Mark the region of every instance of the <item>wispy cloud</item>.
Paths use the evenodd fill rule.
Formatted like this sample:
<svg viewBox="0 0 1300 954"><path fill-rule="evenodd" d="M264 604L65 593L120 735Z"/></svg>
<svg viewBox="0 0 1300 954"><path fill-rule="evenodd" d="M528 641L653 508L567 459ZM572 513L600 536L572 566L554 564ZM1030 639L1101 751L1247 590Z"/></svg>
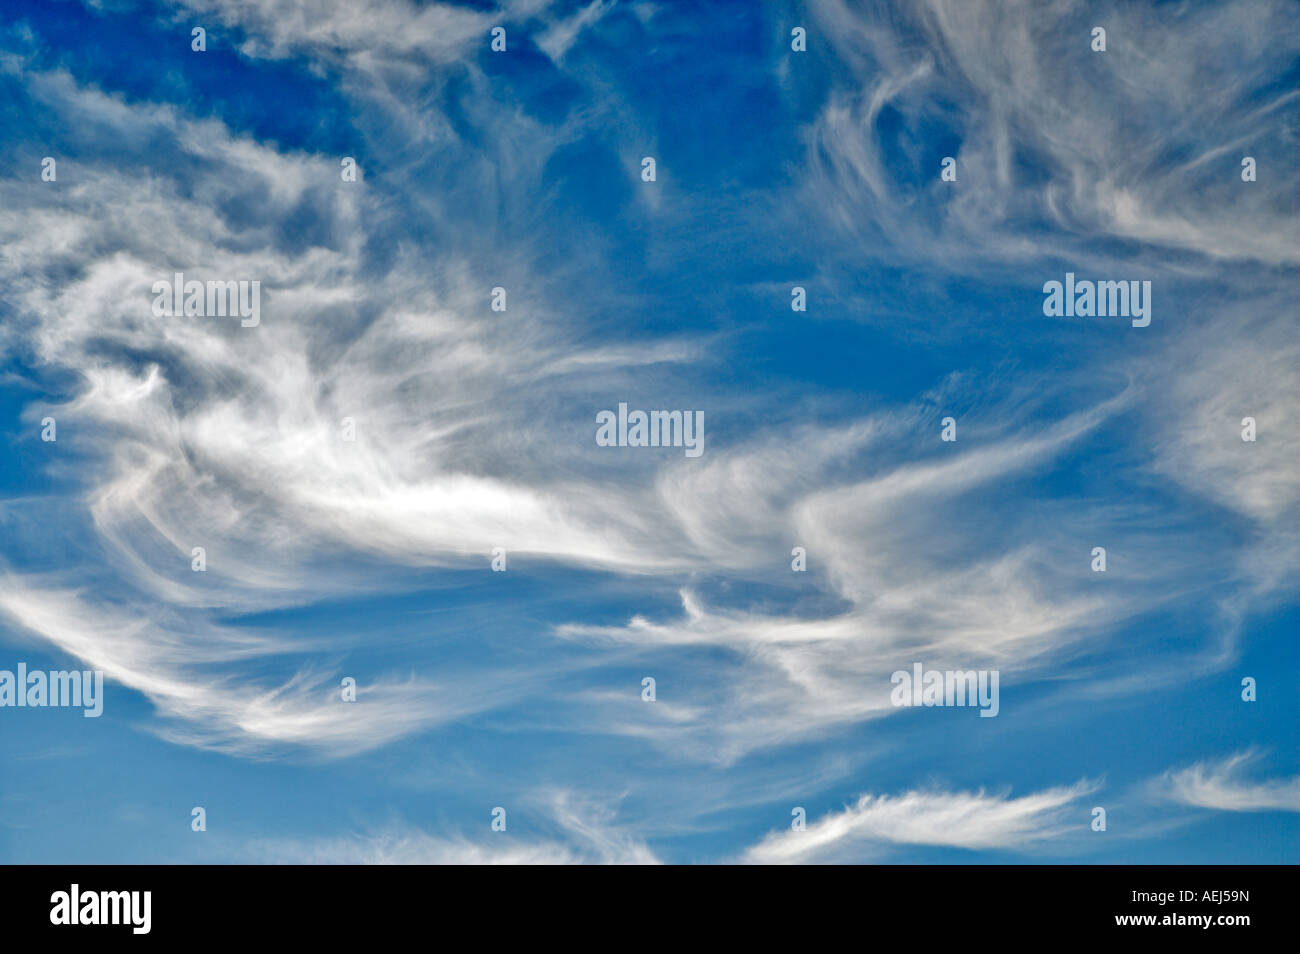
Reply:
<svg viewBox="0 0 1300 954"><path fill-rule="evenodd" d="M409 776L435 787L456 758L468 775L524 783L623 779L646 802L633 832L592 806L545 808L554 831L528 843L395 825L358 836L278 843L265 853L309 860L651 861L647 843L663 833L737 837L737 812L840 785L906 736L923 752L952 729L892 706L890 673L911 667L1000 670L1005 751L1026 745L1027 708L1068 725L1225 669L1258 614L1294 602L1300 553L1300 356L1294 335L1299 228L1291 167L1300 96L1290 86L1300 33L1288 4L1258 0L1174 7L954 0L888 4L818 0L799 10L809 50L789 51L787 10L744 4L682 8L606 0L501 3L186 0L138 27L180 44L200 24L228 70L218 91L176 65L144 87L107 74L94 56L67 60L37 18L0 30L1 116L21 174L0 181L0 380L14 392L11 493L0 501L0 619L5 640L75 656L155 707L140 724L176 743L253 758L426 758ZM850 807L750 848L747 861L872 858L907 845L1019 851L1069 832L1086 784L1018 796L932 790L903 767ZM1155 279L1155 316L1150 328L1051 323L1038 310L1038 288L1067 269ZM705 410L706 455L621 454L594 445L594 413L623 401ZM261 280L261 326L151 314L153 282L186 278ZM1292 782L1243 782L1244 756L1168 774L1175 802L1289 806ZM267 75L291 76L337 105L302 139L247 120ZM540 766L517 766L491 745L524 735ZM357 704L339 701L339 677L364 670ZM125 28L115 5L91 4L97 27ZM626 750L653 750L657 774L639 774ZM1108 52L1091 53L1088 31L1104 13ZM795 281L809 288L809 312L788 310ZM58 182L36 177L47 152L59 153ZM509 29L509 54L488 50L494 25ZM638 695L643 674L661 678L653 706ZM37 440L45 416L58 418L58 444ZM1088 569L1093 546L1109 549L1108 573ZM658 182L639 180L646 154L660 159ZM939 181L942 156L957 158L958 182ZM509 574L487 569L495 547L509 552ZM339 178L344 154L360 161L358 182ZM1258 181L1241 182L1239 160L1258 159ZM957 442L937 439L946 415L957 418ZM1146 780L1165 760L1127 768Z"/></svg>
<svg viewBox="0 0 1300 954"><path fill-rule="evenodd" d="M558 792L541 799L541 809L558 830L557 837L520 836L510 832L507 812L507 830L499 832L486 831L476 839L464 834L436 835L412 826L390 826L383 830L331 838L298 840L284 839L263 839L250 842L242 849L241 860L261 863L312 864L480 865L510 864L541 865L596 864L651 865L660 863L645 842L619 829L612 808L575 797L572 793Z"/></svg>
<svg viewBox="0 0 1300 954"><path fill-rule="evenodd" d="M1013 3L930 0L897 10L824 0L810 5L826 41L861 86L835 90L811 133L810 207L825 212L848 232L887 239L862 243L872 254L907 255L917 261L941 261L946 268L1001 267L1054 256L1133 265L1132 245L1107 252L1099 239L1135 241L1143 268L1183 251L1218 260L1300 265L1300 234L1284 175L1241 187L1238 161L1247 153L1270 165L1285 161L1266 135L1278 112L1298 107L1295 91L1283 88L1260 98L1300 50L1294 19L1284 4L1252 0L1187 10L1174 19L1153 8L1129 5L1091 12L1071 0ZM958 162L960 189L938 180L939 151L879 134L882 111L902 113L908 127L940 130ZM1156 131L1137 118L1173 108L1180 119ZM1104 19L1108 52L1092 52L1089 31ZM1208 156L1203 131L1216 129L1212 148L1230 142L1239 148ZM1193 186L1199 199L1190 207L1184 199Z"/></svg>
<svg viewBox="0 0 1300 954"><path fill-rule="evenodd" d="M258 755L276 746L301 745L331 759L352 755L491 705L493 691L413 679L388 678L360 685L356 703L342 701L340 674L302 668L282 683L249 678L249 668L255 660L311 648L300 640L294 642L249 634L236 628L207 625L196 631L157 625L129 611L114 611L103 600L52 587L48 582L12 577L0 578L0 617L37 636L121 685L145 694L166 721L156 731L178 743L211 747L237 754Z"/></svg>
<svg viewBox="0 0 1300 954"><path fill-rule="evenodd" d="M579 33L593 25L614 6L615 0L591 0L591 2L569 17L556 22L537 38L537 45L554 61L559 62L573 45Z"/></svg>
<svg viewBox="0 0 1300 954"><path fill-rule="evenodd" d="M1261 760L1261 752L1247 750L1227 757L1202 761L1183 769L1168 771L1150 784L1149 792L1158 798L1188 806L1234 812L1290 811L1300 813L1300 776L1254 781L1246 778L1246 770Z"/></svg>
<svg viewBox="0 0 1300 954"><path fill-rule="evenodd" d="M1023 850L1040 841L1055 838L1087 824L1086 814L1067 819L1067 809L1094 789L1082 781L1074 786L1055 788L1015 798L978 791L964 793L912 791L896 796L863 794L854 805L810 823L803 829L770 834L746 852L745 860L752 863L814 863L859 861L879 854L882 847L902 844L946 846L968 849Z"/></svg>

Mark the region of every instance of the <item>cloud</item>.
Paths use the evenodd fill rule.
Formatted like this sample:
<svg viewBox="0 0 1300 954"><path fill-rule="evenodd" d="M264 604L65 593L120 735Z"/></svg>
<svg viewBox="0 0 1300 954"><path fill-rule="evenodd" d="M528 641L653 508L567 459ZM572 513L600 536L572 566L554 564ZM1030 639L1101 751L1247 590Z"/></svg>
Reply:
<svg viewBox="0 0 1300 954"><path fill-rule="evenodd" d="M481 11L450 3L419 3L408 0L371 0L362 6L345 0L319 0L307 5L290 0L185 0L184 5L193 17L209 16L226 28L238 28L245 36L240 50L249 57L279 59L306 53L319 61L373 72L394 71L401 66L439 64L467 57L478 43L486 44L491 26L531 16L548 6L549 0L526 0L503 3L497 11Z"/></svg>
<svg viewBox="0 0 1300 954"><path fill-rule="evenodd" d="M614 6L615 0L593 0L570 17L557 21L538 37L536 41L538 47L555 62L560 62L577 38L578 34L594 25Z"/></svg>
<svg viewBox="0 0 1300 954"><path fill-rule="evenodd" d="M50 412L77 438L76 505L26 518L91 540L79 555L101 591L23 573L6 580L6 609L26 627L150 696L181 739L251 750L288 743L344 753L383 744L546 683L509 667L465 679L463 695L394 675L376 682L364 718L328 706L326 678L300 667L232 694L200 664L293 654L315 645L305 634L249 635L238 616L402 591L425 569L483 571L494 546L547 566L596 572L640 587L622 625L582 617L554 628L588 667L709 649L711 684L678 690L651 715L579 685L570 725L651 739L694 759L725 762L890 714L888 673L920 660L933 667L1002 669L1005 689L1050 677L1084 693L1062 663L1116 643L1127 623L1170 606L1218 604L1239 620L1261 593L1286 593L1296 553L1297 456L1283 422L1300 415L1286 300L1277 290L1293 274L1296 220L1285 213L1285 176L1217 186L1217 158L1188 144L1207 125L1248 140L1293 107L1265 84L1294 38L1267 4L1181 17L1144 60L1133 52L1155 26L1138 11L1115 14L1106 61L1093 60L1075 7L1055 3L1042 15L978 4L925 3L888 18L836 1L813 7L835 71L807 130L809 174L797 185L839 249L846 228L890 262L996 280L1056 253L1112 263L1130 261L1100 239L1136 243L1139 263L1252 292L1236 309L1201 302L1180 336L1083 352L1072 376L1039 367L981 380L960 371L927 392L811 418L787 407L788 390L760 396L700 382L743 344L723 336L617 333L597 315L647 307L593 238L574 261L547 253L569 221L548 183L564 146L592 137L620 157L655 131L596 66L584 78L603 100L546 121L483 78L471 62L498 18L544 25L538 44L556 59L610 7L599 0L567 16L530 2L491 12L394 0L367 6L322 3L306 21L300 4L191 3L243 32L246 56L301 57L368 78L344 89L377 167L355 184L339 181L338 158L279 147L171 105L130 100L8 53L0 66L71 139L76 169L51 190L13 179L0 184L0 278L11 291L3 347L29 354L50 398L27 407L29 426ZM594 412L633 392L679 395L688 387L723 425L700 461L602 456L592 441ZM261 279L264 322L255 330L151 315L149 287L181 268L191 277ZM1254 526L1222 543L1230 581L1200 558L1197 528L1170 518L1159 490L1188 490ZM949 130L960 139L961 189L943 193L925 149L880 134L893 113L910 129ZM1193 57L1217 30L1250 67L1208 99L1173 89L1219 67ZM1108 442L1116 485L1053 486L1092 442ZM1173 102L1192 118L1154 143L1126 119ZM440 98L396 95L442 81L452 60L464 68L454 130ZM1098 588L1084 557L1100 536L1127 567ZM1076 49L1088 68L1118 71L1099 94L1058 68ZM663 217L720 206L683 181ZM748 246L788 243L761 212L746 220ZM935 440L940 408L965 406L957 445ZM1241 446L1234 421L1254 412L1262 439ZM1231 639L1213 639L1207 666L1231 658ZM808 549L809 573L789 573L791 547ZM508 286L509 311L488 310L489 289ZM190 572L190 550L207 549L208 572ZM1115 668L1112 657L1087 670L1089 685ZM1155 490L1131 482L1145 468L1163 481ZM1190 181L1206 198L1189 209L1181 198ZM108 638L89 637L95 619L112 621ZM340 440L343 418L356 422L357 441ZM843 285L830 256L823 280Z"/></svg>
<svg viewBox="0 0 1300 954"><path fill-rule="evenodd" d="M1224 321L1192 332L1174 345L1167 359L1138 370L1147 380L1155 418L1149 430L1153 451L1152 468L1165 480L1172 481L1251 527L1236 557L1242 589L1224 601L1238 613L1263 609L1269 599L1294 594L1300 557L1300 440L1290 422L1300 418L1300 343L1296 342L1293 296L1285 295L1224 308ZM1255 419L1255 441L1242 440L1246 417Z"/></svg>
<svg viewBox="0 0 1300 954"><path fill-rule="evenodd" d="M277 746L305 746L322 757L341 758L377 747L432 725L451 721L500 701L501 683L493 690L466 681L439 683L426 680L389 678L359 684L356 703L342 701L340 675L303 667L283 681L259 680L250 674L255 661L312 648L308 642L255 635L230 627L172 628L143 619L128 610L114 610L106 601L50 585L50 581L11 576L0 577L0 618L6 618L118 684L145 694L166 721L157 731L172 741L256 757Z"/></svg>
<svg viewBox="0 0 1300 954"><path fill-rule="evenodd" d="M1003 432L981 434L933 456L894 458L892 447L923 426L912 413L882 414L843 429L805 428L799 440L773 438L662 477L662 498L713 566L731 566L736 577L767 585L798 579L804 605L787 610L739 597L707 599L701 586L681 588L681 615L658 620L640 614L624 625L565 623L556 632L566 639L651 650L706 646L728 651L722 672L696 693L676 693L672 719L666 705L650 731L641 715L617 710L601 721L613 730L660 736L665 747L728 763L753 750L823 734L831 729L900 712L890 701L890 673L919 661L940 669L998 669L1004 690L1047 674L1086 645L1104 643L1125 622L1179 598L1197 585L1197 567L1182 551L1189 542L1171 527L1152 540L1121 510L1069 501L1039 503L1053 513L1048 525L1023 519L1023 498L998 498L998 490L1013 480L1027 483L1133 403L1131 393L1123 393L1050 425L1027 408L1001 407L982 416L1002 423ZM1087 564L1088 545L1102 529L1112 548L1149 554L1156 569L1132 568L1100 592ZM805 577L789 573L790 545L805 546L811 571ZM866 457L873 459L869 477L849 478ZM1022 415L1035 423L1016 427Z"/></svg>
<svg viewBox="0 0 1300 954"><path fill-rule="evenodd" d="M1181 770L1170 770L1149 784L1149 791L1156 798L1188 806L1234 812L1300 811L1300 776L1254 782L1243 778L1244 770L1259 761L1261 754L1252 749L1219 759L1204 760Z"/></svg>
<svg viewBox="0 0 1300 954"><path fill-rule="evenodd" d="M537 838L515 835L510 828L510 814L507 810L507 831L489 832L485 814L484 834L477 840L462 834L441 836L408 826L392 826L376 832L305 840L283 839L257 839L246 845L241 859L255 863L316 864L473 865L519 864L556 865L587 864L652 865L661 863L645 842L618 827L612 808L559 791L541 798L541 810L558 830L558 837Z"/></svg>
<svg viewBox="0 0 1300 954"><path fill-rule="evenodd" d="M900 9L869 8L839 0L812 3L818 32L857 85L835 87L809 135L808 209L862 239L861 251L962 270L1000 268L1053 256L1146 270L1190 253L1207 261L1300 265L1300 232L1284 175L1247 184L1241 182L1239 160L1249 154L1269 166L1286 161L1270 129L1300 106L1296 91L1273 85L1300 51L1300 31L1285 4L1248 0L1193 9L1172 20L1155 8L1126 5L1091 13L1074 1L1008 3L979 0L929 0ZM939 143L951 141L959 172L957 185L939 181ZM1108 51L1092 52L1090 30L1104 18ZM1180 121L1156 126L1142 118L1174 109ZM1208 145L1203 131L1216 130Z"/></svg>
<svg viewBox="0 0 1300 954"><path fill-rule="evenodd" d="M85 108L108 124L144 123L180 143L191 159L225 170L185 189L167 177L127 178L92 164L81 172L86 185L51 205L16 187L0 228L5 236L41 232L4 266L40 357L60 369L76 369L84 385L58 415L95 424L86 441L105 461L104 476L88 495L95 525L143 587L180 602L281 605L358 579L305 564L323 549L341 546L409 565L479 565L494 547L631 571L686 564L637 493L583 473L597 405L591 382L638 366L695 359L692 345L667 341L636 349L603 343L577 348L549 321L546 306L516 299L507 317L486 322L489 281L474 278L453 254L435 264L407 255L377 282L365 270L361 221L367 214L390 221L366 189L339 189L337 169L325 158L286 154L232 135L217 122L191 123L164 107L133 107L55 74L31 80L39 95L58 109ZM249 335L207 319L157 319L150 314L150 284L176 270L197 278L248 276L264 283L263 324ZM558 451L525 396L546 389L550 406L587 410L572 425L575 439ZM310 203L321 228L309 248L291 248L271 224ZM213 560L201 591L188 574L159 571L198 544L233 558ZM339 439L344 417L357 421L355 444ZM119 224L105 226L98 203L112 204ZM50 283L50 273L73 268L76 279ZM226 221L209 219L208 206L227 210Z"/></svg>
<svg viewBox="0 0 1300 954"><path fill-rule="evenodd" d="M1066 809L1094 788L1083 781L1074 786L1053 788L1017 798L987 794L983 791L964 793L910 791L897 796L863 794L856 803L807 825L806 830L771 833L747 851L743 859L750 863L845 863L871 856L894 844L943 846L974 850L1026 850L1037 842L1058 837L1086 824L1086 817L1068 818Z"/></svg>
<svg viewBox="0 0 1300 954"><path fill-rule="evenodd" d="M13 250L0 263L15 314L10 326L48 394L52 378L75 381L64 400L31 402L28 418L57 417L65 447L94 464L69 479L77 506L14 511L28 536L48 535L54 522L80 546L65 552L59 578L16 572L5 580L4 610L22 627L147 695L169 722L168 738L247 754L297 744L322 755L346 756L502 703L555 674L494 671L458 678L459 689L395 674L369 682L354 710L336 704L337 676L298 667L282 678L237 679L247 659L307 652L319 645L306 633L250 634L234 617L347 596L369 597L411 587L401 568L485 568L492 549L630 574L686 568L699 560L679 547L680 534L657 519L649 478L597 457L593 416L632 368L651 381L669 364L697 360L697 346L671 337L636 347L605 337L580 345L546 305L547 279L531 273L526 249L496 261L491 279L476 275L462 254L403 251L375 270L366 241L402 224L365 183L341 184L336 158L284 151L170 106L128 101L11 55L0 62L53 117L86 117L96 138L120 139L130 156L90 154L64 166L60 187L37 192L14 180L4 183L0 233ZM264 321L252 330L218 319L153 316L151 285L179 270L191 279L260 279ZM508 314L490 313L487 292L505 274L511 288L533 288L534 301L516 293ZM194 546L206 549L207 572L189 569ZM343 418L356 421L357 441L341 440ZM556 426L573 438L556 442Z"/></svg>

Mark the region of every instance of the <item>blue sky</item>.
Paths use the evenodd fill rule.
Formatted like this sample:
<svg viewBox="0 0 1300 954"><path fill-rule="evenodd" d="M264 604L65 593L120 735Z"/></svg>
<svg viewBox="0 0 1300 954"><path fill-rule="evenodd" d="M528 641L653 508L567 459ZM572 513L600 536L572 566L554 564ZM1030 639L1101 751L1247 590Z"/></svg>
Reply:
<svg viewBox="0 0 1300 954"><path fill-rule="evenodd" d="M650 862L1243 863L1298 860L1299 297L1300 13L1291 2L1163 3L627 3L249 3L11 2L0 12L0 530L0 669L102 669L105 710L0 708L0 860L8 862ZM259 280L261 321L153 315L151 285L180 271L199 280ZM703 411L705 451L596 445L596 414L619 406ZM999 712L894 706L890 674L913 667L1000 673ZM1151 322L1044 315L1044 283L1079 279L1151 282Z"/></svg>

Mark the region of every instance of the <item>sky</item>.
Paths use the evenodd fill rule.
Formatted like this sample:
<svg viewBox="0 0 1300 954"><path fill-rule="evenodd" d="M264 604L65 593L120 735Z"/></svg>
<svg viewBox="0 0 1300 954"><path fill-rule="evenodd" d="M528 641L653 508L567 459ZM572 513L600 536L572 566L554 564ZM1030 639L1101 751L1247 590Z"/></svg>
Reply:
<svg viewBox="0 0 1300 954"><path fill-rule="evenodd" d="M1205 2L551 2L6 0L0 27L0 670L100 670L103 715L68 708L0 706L0 861L8 863L1294 863L1300 859L1300 438L1300 8L1288 0ZM620 407L703 415L702 452L598 441L598 415ZM258 281L258 320L157 312L155 283ZM895 674L924 671L997 673L997 707L898 705ZM1048 315L1047 286L1068 278L1145 287L1148 318Z"/></svg>

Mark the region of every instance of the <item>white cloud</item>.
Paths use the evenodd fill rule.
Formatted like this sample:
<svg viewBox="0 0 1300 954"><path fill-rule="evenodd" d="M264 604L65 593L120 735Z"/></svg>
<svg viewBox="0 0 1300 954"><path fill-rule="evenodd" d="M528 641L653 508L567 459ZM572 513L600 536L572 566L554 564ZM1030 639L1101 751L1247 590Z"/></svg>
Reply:
<svg viewBox="0 0 1300 954"><path fill-rule="evenodd" d="M207 15L223 26L237 28L247 34L240 50L251 57L278 58L304 53L326 63L340 62L353 68L379 72L416 63L440 63L468 57L488 41L491 26L532 16L547 6L550 0L525 0L503 3L498 11L480 11L450 3L418 3L411 0L368 0L363 5L349 0L314 0L310 4L294 0L183 0L191 14L184 21Z"/></svg>
<svg viewBox="0 0 1300 954"><path fill-rule="evenodd" d="M545 234L522 228L501 246L476 246L477 219L451 210L445 196L484 194L490 215L530 208L554 150L618 114L622 104L547 127L475 86L465 105L488 146L446 134L436 189L415 182L400 210L364 180L342 188L336 157L285 151L168 107L124 100L7 56L0 64L81 144L120 142L124 159L88 151L54 191L0 182L0 275L18 312L4 330L6 347L30 347L46 370L79 376L69 403L28 408L35 421L51 410L81 435L84 518L125 596L121 603L28 576L7 581L7 610L27 627L151 696L168 717L202 711L207 727L191 736L234 746L287 741L343 750L374 745L493 703L493 692L444 704L398 678L359 725L322 706L311 678L227 695L198 674L198 659L299 650L303 637L253 637L204 613L244 613L401 588L403 567L485 568L491 548L637 579L656 595L682 588L682 614L620 626L564 625L561 636L627 650L722 647L716 684L657 707L661 724L601 707L601 728L670 742L690 757L725 760L890 713L888 673L921 658L930 666L1003 669L1009 685L1045 674L1086 640L1100 644L1137 615L1183 597L1212 578L1187 534L1169 528L1157 542L1128 526L1139 507L1023 489L1124 413L1160 421L1154 469L1268 527L1270 546L1230 552L1251 595L1282 586L1295 550L1296 454L1279 421L1296 419L1293 345L1278 320L1222 346L1218 320L1182 347L1158 348L1128 388L1098 400L1044 376L982 383L986 398L950 449L934 441L933 394L833 424L778 424L710 444L701 461L618 461L595 453L591 415L631 388L659 388L712 348L692 340L628 342L583 335L585 311L606 293L582 266L555 276L536 266ZM1144 151L1128 154L1116 120L1041 65L1054 48L1013 13L933 2L911 23L940 54L925 55L892 25L831 2L816 8L857 80L833 91L811 134L825 153L808 184L820 206L891 232L889 245L962 269L975 260L1019 264L1046 254L1035 223L1051 220L1159 246L1271 263L1293 260L1295 220L1275 213L1278 179L1262 181L1246 203L1223 192L1193 214L1178 210L1174 188L1184 174ZM322 5L308 24L296 4L195 4L249 31L249 55L308 54L368 69L366 56L415 68L483 42L493 14L402 2ZM915 224L870 125L887 104L924 116L936 85L959 77L972 133L962 152L963 191L942 221ZM179 268L199 276L262 279L264 323L253 331L149 314L149 284ZM1128 542L1151 560L1111 579L1103 596L1080 567L1100 528L1118 554ZM1206 13L1137 67L1139 79L1166 67L1223 21ZM1220 102L1194 106L1200 121L1224 119L1239 138L1258 126L1260 112L1231 113L1244 87L1230 86ZM1039 189L1015 180L1009 149L1044 149L1048 182ZM546 36L557 54L606 7L596 2ZM1237 448L1230 414L1259 412L1262 441ZM512 290L508 315L487 312L487 289L504 280ZM146 625L158 606L198 614L181 626ZM791 546L807 546L811 571L792 585ZM407 213L437 230L444 243L402 229ZM1155 183L1143 208L1124 197L1144 175ZM1120 19L1111 31L1117 54L1139 25ZM1084 410L1050 415L1028 390ZM208 573L189 572L190 547L208 549ZM112 621L111 639L85 636L99 616ZM343 416L358 422L355 444L337 439ZM742 412L758 399L719 395L718 403ZM378 235L397 235L388 254L371 247ZM500 692L515 688L518 674L495 674ZM966 379L942 396L979 394ZM511 8L521 16L543 16L541 4Z"/></svg>
<svg viewBox="0 0 1300 954"><path fill-rule="evenodd" d="M611 808L561 792L542 799L541 810L558 829L557 837L538 838L513 834L507 809L507 831L490 832L485 814L482 836L474 839L463 834L436 835L408 826L393 826L377 832L307 840L261 839L245 845L243 860L258 863L319 864L476 865L517 864L561 865L583 864L656 865L659 861L644 841L620 829Z"/></svg>
<svg viewBox="0 0 1300 954"><path fill-rule="evenodd" d="M1085 643L1102 644L1125 622L1179 597L1197 579L1187 540L1171 530L1155 541L1127 526L1127 514L1097 505L1039 502L1052 519L1025 521L1021 498L996 498L1005 481L1030 479L1133 403L1127 392L1053 425L1033 425L967 438L933 456L900 458L893 444L915 452L914 431L928 426L908 415L879 415L844 430L805 429L800 440L773 439L666 474L659 483L664 502L713 566L728 566L743 581L803 589L808 607L783 611L777 605L729 606L691 586L681 589L682 615L662 621L639 616L623 625L568 624L557 631L566 638L642 649L711 646L729 650L729 662L701 695L675 696L675 710L691 719L656 718L651 731L642 717L614 709L602 722L614 730L656 735L669 748L726 764L757 748L785 744L848 724L901 712L890 703L890 674L917 661L941 669L998 669L1004 693L1049 671ZM1104 528L1106 541L1121 552L1125 542L1157 559L1158 570L1133 566L1127 579L1117 576L1102 593L1088 567L1089 543ZM789 572L790 545L806 547L810 570L806 575ZM1023 409L1005 407L984 416L1003 422L1015 421ZM870 477L844 480L864 458L873 460Z"/></svg>
<svg viewBox="0 0 1300 954"><path fill-rule="evenodd" d="M1202 761L1184 769L1168 771L1150 785L1150 790L1156 797L1188 806L1235 812L1285 811L1300 812L1300 777L1252 781L1243 777L1246 768L1259 761L1259 753L1248 750L1222 759Z"/></svg>
<svg viewBox="0 0 1300 954"><path fill-rule="evenodd" d="M341 675L303 669L280 683L249 676L253 661L312 648L301 638L294 641L255 635L235 628L205 625L196 630L160 626L129 611L115 609L105 600L59 588L47 581L0 576L0 615L79 660L86 667L103 671L107 680L145 694L166 721L158 733L179 743L212 747L236 754L260 754L272 746L305 745L321 757L338 758L380 746L420 729L460 718L498 702L505 687L500 679L490 688L465 679L440 681L389 678L358 684L356 703L341 700Z"/></svg>
<svg viewBox="0 0 1300 954"><path fill-rule="evenodd" d="M820 35L857 80L853 88L836 87L810 133L808 207L850 233L886 241L863 241L860 250L960 270L1002 268L1055 255L1132 270L1164 267L1176 253L1189 252L1213 261L1300 266L1300 223L1291 212L1286 175L1242 184L1238 162L1250 153L1267 166L1286 161L1273 133L1280 111L1294 107L1296 92L1282 89L1263 104L1254 98L1284 72L1300 50L1300 30L1283 4L1246 0L1200 8L1173 19L1154 9L1128 5L1107 10L1108 51L1095 54L1089 47L1093 21L1074 0L1006 2L990 0L928 0L889 12L833 0L811 4ZM937 154L892 143L877 125L885 107L900 112L908 128L940 127L957 140L958 185L940 182ZM1140 244L1112 254L1100 242L1107 237ZM1157 127L1139 118L1157 114L1179 118ZM1230 154L1212 156L1225 142L1237 144ZM1207 151L1204 130L1216 131Z"/></svg>
<svg viewBox="0 0 1300 954"><path fill-rule="evenodd" d="M884 847L903 844L952 847L974 850L1025 850L1042 841L1088 826L1087 814L1075 806L1078 817L1072 817L1067 810L1094 787L1082 782L1070 787L1057 787L1017 798L987 794L983 791L964 793L911 791L897 796L863 794L853 806L808 823L804 831L773 832L747 851L743 860L752 863L845 863L879 854Z"/></svg>
<svg viewBox="0 0 1300 954"><path fill-rule="evenodd" d="M603 17L614 5L617 0L593 0L570 17L556 21L536 39L538 47L555 62L561 61L582 31L591 27Z"/></svg>

